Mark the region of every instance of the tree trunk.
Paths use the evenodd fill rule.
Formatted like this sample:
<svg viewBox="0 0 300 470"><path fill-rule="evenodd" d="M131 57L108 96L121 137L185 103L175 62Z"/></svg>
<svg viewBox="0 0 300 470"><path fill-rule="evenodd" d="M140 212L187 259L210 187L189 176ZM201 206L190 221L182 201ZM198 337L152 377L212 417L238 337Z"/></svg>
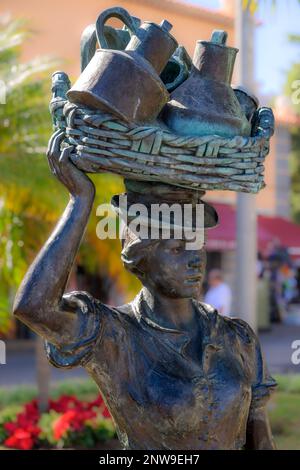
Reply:
<svg viewBox="0 0 300 470"><path fill-rule="evenodd" d="M47 359L44 347L44 340L40 336L36 336L36 341L35 353L36 361L36 372L38 392L38 402L40 411L43 412L48 409L48 405L50 384L50 366Z"/></svg>

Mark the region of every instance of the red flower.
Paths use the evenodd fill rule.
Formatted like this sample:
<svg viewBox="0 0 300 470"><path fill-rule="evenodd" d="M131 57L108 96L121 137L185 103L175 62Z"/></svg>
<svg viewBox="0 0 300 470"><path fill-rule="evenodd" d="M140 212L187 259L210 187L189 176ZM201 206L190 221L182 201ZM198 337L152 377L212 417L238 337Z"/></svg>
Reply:
<svg viewBox="0 0 300 470"><path fill-rule="evenodd" d="M38 404L37 400L32 400L32 401L24 405L24 412L28 417L30 416L33 418L37 418L39 417L39 413Z"/></svg>
<svg viewBox="0 0 300 470"><path fill-rule="evenodd" d="M17 423L15 422L5 422L3 428L4 426L5 432L6 430L9 434L13 434L16 430L18 427Z"/></svg>
<svg viewBox="0 0 300 470"><path fill-rule="evenodd" d="M34 440L32 437L30 432L21 428L18 428L12 435L5 440L4 445L8 447L17 449L26 450L32 449L34 445Z"/></svg>
<svg viewBox="0 0 300 470"><path fill-rule="evenodd" d="M71 422L74 418L76 415L76 411L74 410L68 410L53 423L53 427L54 437L57 440L61 439L62 436L69 430L71 426Z"/></svg>
<svg viewBox="0 0 300 470"><path fill-rule="evenodd" d="M105 418L111 418L110 414L104 403L102 396L100 394L95 400L88 402L80 401L75 396L63 395L58 400L49 400L49 410L53 410L62 415L53 423L53 434L55 439L59 440L70 430L77 432L81 432L88 421L91 421L99 415ZM4 428L8 436L4 443L7 447L19 449L32 449L38 443L38 439L41 431L38 426L38 422L40 418L40 414L37 400L33 400L24 406L23 410L16 417L15 421L4 423Z"/></svg>
<svg viewBox="0 0 300 470"><path fill-rule="evenodd" d="M63 413L67 411L72 408L81 409L82 409L83 405L83 403L75 397L66 395L62 395L59 399L55 400L50 400L49 403L49 407L50 411L51 409L59 413Z"/></svg>
<svg viewBox="0 0 300 470"><path fill-rule="evenodd" d="M97 398L94 400L88 403L87 406L88 409L91 409L95 407L100 408L103 404L104 402L102 396L99 394Z"/></svg>
<svg viewBox="0 0 300 470"><path fill-rule="evenodd" d="M4 429L9 433L9 437L5 440L4 444L8 447L16 448L25 450L33 448L36 442L37 438L40 433L40 429L37 425L39 418L39 412L37 402L35 399L24 406L24 411L18 414L16 418L15 422L8 422L4 424Z"/></svg>
<svg viewBox="0 0 300 470"><path fill-rule="evenodd" d="M105 418L111 418L111 416L109 411L106 406L102 411L102 416Z"/></svg>

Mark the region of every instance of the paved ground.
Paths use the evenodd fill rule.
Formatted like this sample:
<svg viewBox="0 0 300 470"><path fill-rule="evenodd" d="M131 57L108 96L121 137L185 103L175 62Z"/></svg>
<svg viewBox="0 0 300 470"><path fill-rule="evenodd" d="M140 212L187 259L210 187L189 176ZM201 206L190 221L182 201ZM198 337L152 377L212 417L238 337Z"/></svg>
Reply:
<svg viewBox="0 0 300 470"><path fill-rule="evenodd" d="M294 365L291 360L291 356L294 351L291 347L292 342L295 340L300 340L300 325L273 325L271 332L267 332L259 335L260 337L262 347L269 369L271 373L296 373L300 374L300 365Z"/></svg>
<svg viewBox="0 0 300 470"><path fill-rule="evenodd" d="M300 310L289 315L286 319L284 324L273 325L271 330L260 334L260 338L263 350L271 373L300 373L300 365L297 366L292 364L291 357L293 350L290 346L294 340L300 340ZM26 346L19 350L12 346L8 346L7 351L7 365L0 365L0 387L7 386L30 384L35 383L35 368L34 351L33 347ZM74 370L64 371L57 369L51 367L51 371L52 381L75 378L82 378L86 377L85 371L79 368Z"/></svg>
<svg viewBox="0 0 300 470"><path fill-rule="evenodd" d="M5 386L21 385L30 384L34 384L36 380L36 376L35 359L34 348L25 348L21 351L16 351L14 347L11 349L8 345L5 365L0 365L0 387ZM65 371L51 367L51 380L55 381L74 378L75 377L86 377L87 375L84 369L79 368L71 370Z"/></svg>

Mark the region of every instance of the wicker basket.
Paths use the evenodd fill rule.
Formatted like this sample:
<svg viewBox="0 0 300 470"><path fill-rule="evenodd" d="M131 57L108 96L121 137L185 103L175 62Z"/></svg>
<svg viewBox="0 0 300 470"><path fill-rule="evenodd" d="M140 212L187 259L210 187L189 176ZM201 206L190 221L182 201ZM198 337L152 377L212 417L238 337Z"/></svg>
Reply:
<svg viewBox="0 0 300 470"><path fill-rule="evenodd" d="M61 129L66 127L66 140L76 148L71 158L77 167L87 172L113 172L128 178L137 180L158 181L183 187L207 190L229 190L256 193L264 187L264 160L269 150L269 140L262 137L236 137L228 139L215 136L193 137L185 137L173 134L165 127L156 126L140 127L126 123L113 116L66 103L60 124Z"/></svg>

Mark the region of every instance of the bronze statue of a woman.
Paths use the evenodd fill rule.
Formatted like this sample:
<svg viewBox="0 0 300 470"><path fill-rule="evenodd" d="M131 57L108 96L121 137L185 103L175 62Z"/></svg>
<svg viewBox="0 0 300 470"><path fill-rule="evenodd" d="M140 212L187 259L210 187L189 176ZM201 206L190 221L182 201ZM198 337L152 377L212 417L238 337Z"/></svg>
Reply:
<svg viewBox="0 0 300 470"><path fill-rule="evenodd" d="M99 387L114 420L119 438L124 449L274 449L273 442L266 412L266 404L275 383L266 370L257 338L247 323L239 319L222 317L211 307L197 300L205 269L205 249L185 250L185 240L172 239L146 240L140 239L128 230L123 244L122 257L125 264L142 282L143 287L133 302L119 307L105 305L85 292L64 293L71 268L91 212L95 192L93 183L84 173L77 169L69 159L71 148L60 149L64 134L58 131L50 140L48 154L51 170L70 193L70 200L58 224L29 270L19 290L15 301L14 312L18 318L46 339L46 347L49 359L55 366L68 368L79 366L84 367Z"/></svg>

